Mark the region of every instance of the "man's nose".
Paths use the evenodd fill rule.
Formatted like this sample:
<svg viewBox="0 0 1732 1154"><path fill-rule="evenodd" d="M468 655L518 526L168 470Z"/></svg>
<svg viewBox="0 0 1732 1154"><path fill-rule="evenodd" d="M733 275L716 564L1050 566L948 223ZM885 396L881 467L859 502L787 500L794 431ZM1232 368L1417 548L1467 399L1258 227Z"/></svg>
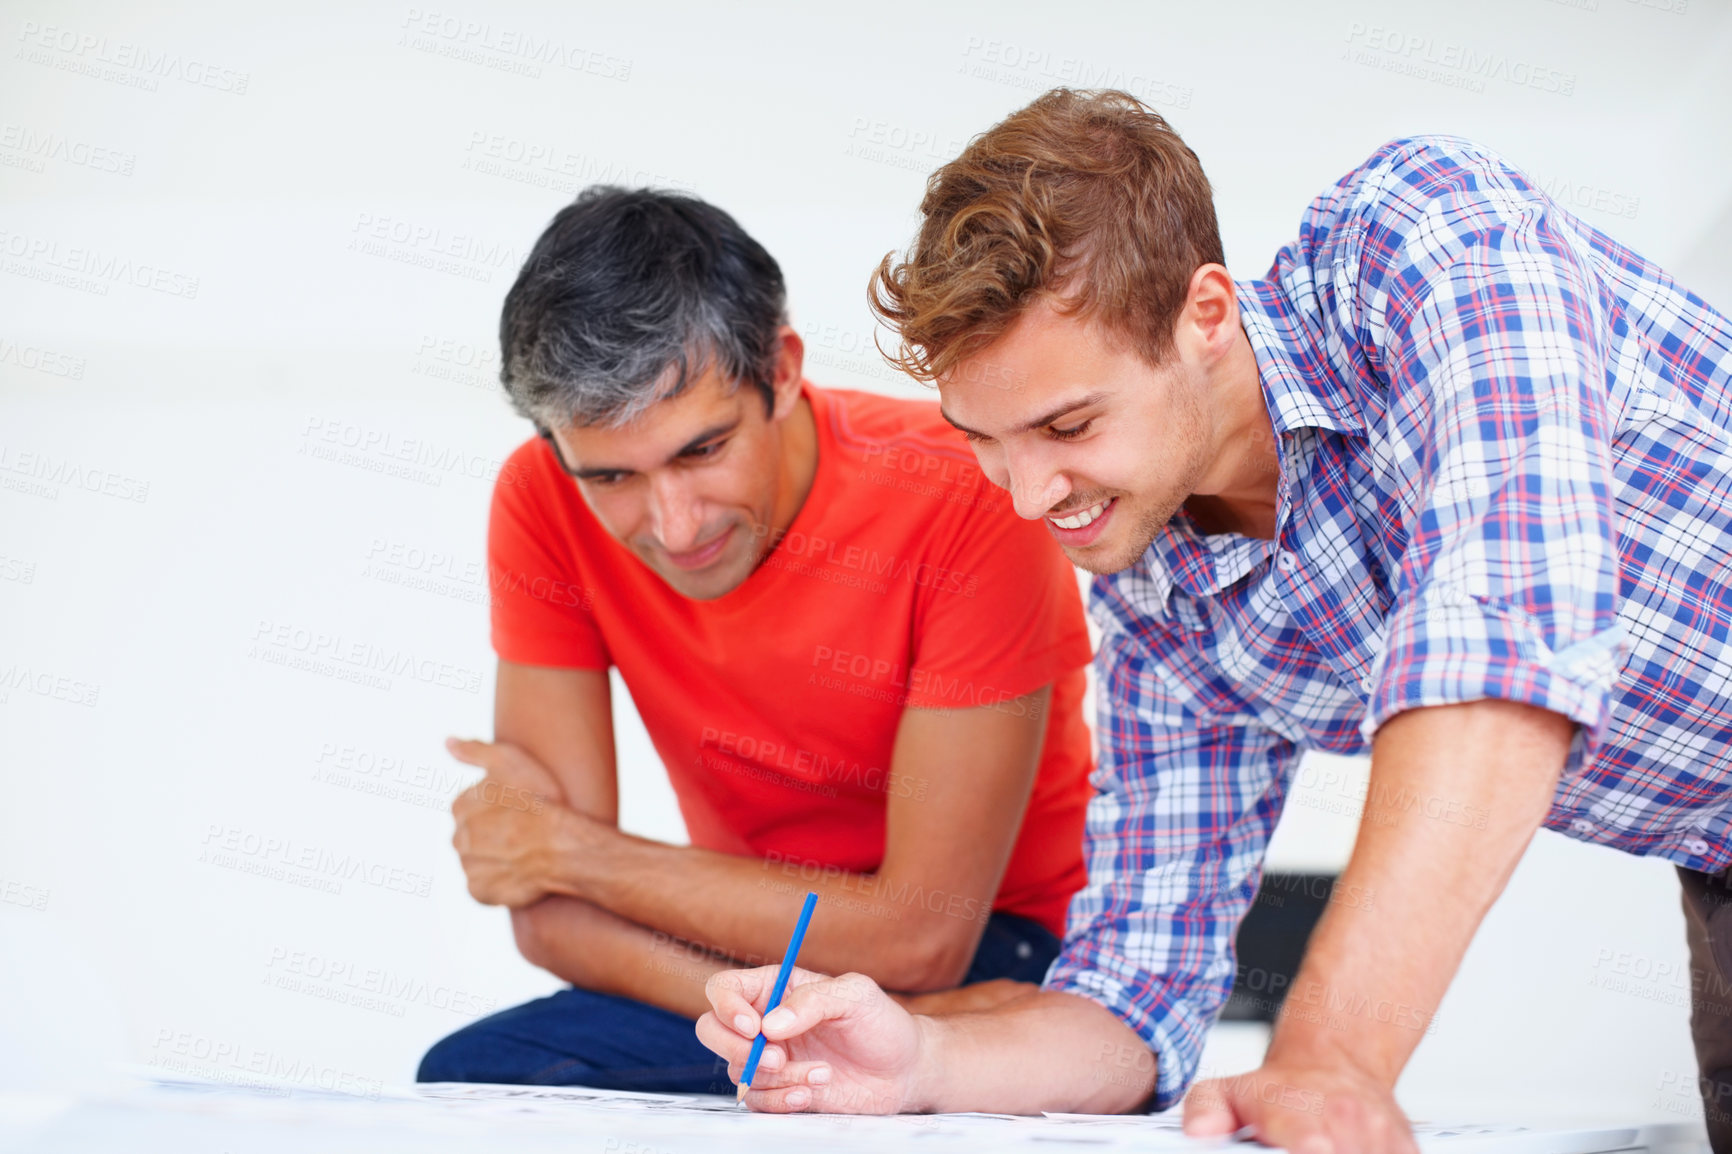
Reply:
<svg viewBox="0 0 1732 1154"><path fill-rule="evenodd" d="M673 477L652 478L651 492L655 534L658 540L667 551L674 553L688 552L697 542L697 536L702 526L702 516L698 501L681 479Z"/></svg>
<svg viewBox="0 0 1732 1154"><path fill-rule="evenodd" d="M1032 520L1040 518L1069 495L1070 486L1063 474L1052 470L1043 463L1038 454L1011 452L1006 455L1008 487L1015 511L1022 518Z"/></svg>

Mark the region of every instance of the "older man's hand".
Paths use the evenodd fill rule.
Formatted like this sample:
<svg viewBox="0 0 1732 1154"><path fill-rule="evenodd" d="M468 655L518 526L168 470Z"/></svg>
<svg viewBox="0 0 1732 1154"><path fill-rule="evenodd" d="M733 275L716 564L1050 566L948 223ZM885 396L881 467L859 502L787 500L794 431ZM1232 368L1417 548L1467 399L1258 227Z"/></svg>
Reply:
<svg viewBox="0 0 1732 1154"><path fill-rule="evenodd" d="M460 761L486 769L487 777L461 794L452 805L456 826L452 841L460 857L471 894L481 903L520 908L554 892L562 857L577 850L577 824L587 820L562 804L563 793L553 775L519 746L451 738L446 746Z"/></svg>

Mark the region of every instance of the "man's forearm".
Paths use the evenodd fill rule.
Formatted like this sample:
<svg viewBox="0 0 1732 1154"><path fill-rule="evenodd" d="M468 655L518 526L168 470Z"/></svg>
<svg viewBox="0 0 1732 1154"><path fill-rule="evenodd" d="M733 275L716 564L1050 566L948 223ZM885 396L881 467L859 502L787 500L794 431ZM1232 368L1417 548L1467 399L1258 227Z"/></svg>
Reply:
<svg viewBox="0 0 1732 1154"><path fill-rule="evenodd" d="M712 974L738 963L666 934L656 933L581 900L557 895L512 911L513 930L524 958L572 984L593 991L627 997L694 1019L709 1009L703 986Z"/></svg>
<svg viewBox="0 0 1732 1154"><path fill-rule="evenodd" d="M567 856L552 889L598 905L629 921L649 925L756 966L781 959L801 896L809 890L820 894L820 911L801 950L801 965L826 973L861 972L890 989L917 991L946 988L959 983L992 907L992 894L951 894L886 874L866 875L666 845L607 829L587 828L586 838L594 839Z"/></svg>
<svg viewBox="0 0 1732 1154"><path fill-rule="evenodd" d="M1370 785L1358 840L1329 909L1313 936L1302 969L1287 996L1267 1059L1344 1060L1391 1087L1426 1030L1482 918L1503 889L1549 807L1574 728L1567 718L1532 707L1490 700L1410 711L1385 723L1374 745Z"/></svg>
<svg viewBox="0 0 1732 1154"><path fill-rule="evenodd" d="M1039 992L987 1011L917 1018L925 1034L920 1068L915 1077L911 1109L934 1112L973 1111L1013 1113L1058 1112L1119 1113L1144 1108L1156 1085L1156 1060L1141 1038L1124 1022L1097 1003L1071 993Z"/></svg>

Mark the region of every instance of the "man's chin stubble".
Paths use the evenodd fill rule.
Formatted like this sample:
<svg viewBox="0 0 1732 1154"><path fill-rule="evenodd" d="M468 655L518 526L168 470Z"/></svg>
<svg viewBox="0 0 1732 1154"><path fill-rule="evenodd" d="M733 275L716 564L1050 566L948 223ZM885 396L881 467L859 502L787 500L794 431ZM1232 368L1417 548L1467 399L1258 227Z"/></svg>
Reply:
<svg viewBox="0 0 1732 1154"><path fill-rule="evenodd" d="M1107 576L1129 569L1140 561L1154 540L1178 511L1178 503L1164 516L1157 513L1146 514L1137 520L1133 527L1132 541L1141 543L1123 552L1105 556L1088 556L1089 551L1066 551L1073 565L1093 574Z"/></svg>

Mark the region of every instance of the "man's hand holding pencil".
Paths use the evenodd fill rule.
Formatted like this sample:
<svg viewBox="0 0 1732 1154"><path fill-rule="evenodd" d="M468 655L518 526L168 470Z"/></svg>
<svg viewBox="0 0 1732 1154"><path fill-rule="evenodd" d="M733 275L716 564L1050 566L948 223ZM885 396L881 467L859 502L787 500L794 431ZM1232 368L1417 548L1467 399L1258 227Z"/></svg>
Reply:
<svg viewBox="0 0 1732 1154"><path fill-rule="evenodd" d="M752 1109L771 1112L808 1111L873 1114L922 1111L927 1108L919 1099L924 1057L933 1051L928 1033L937 1026L932 1018L909 1014L866 976L853 973L832 977L794 968L779 1007L765 1014L779 966L716 973L707 984L706 994L713 1008L696 1023L699 1040L728 1061L730 1078L742 1080L755 1037L761 1028L767 1042L745 1100Z"/></svg>

